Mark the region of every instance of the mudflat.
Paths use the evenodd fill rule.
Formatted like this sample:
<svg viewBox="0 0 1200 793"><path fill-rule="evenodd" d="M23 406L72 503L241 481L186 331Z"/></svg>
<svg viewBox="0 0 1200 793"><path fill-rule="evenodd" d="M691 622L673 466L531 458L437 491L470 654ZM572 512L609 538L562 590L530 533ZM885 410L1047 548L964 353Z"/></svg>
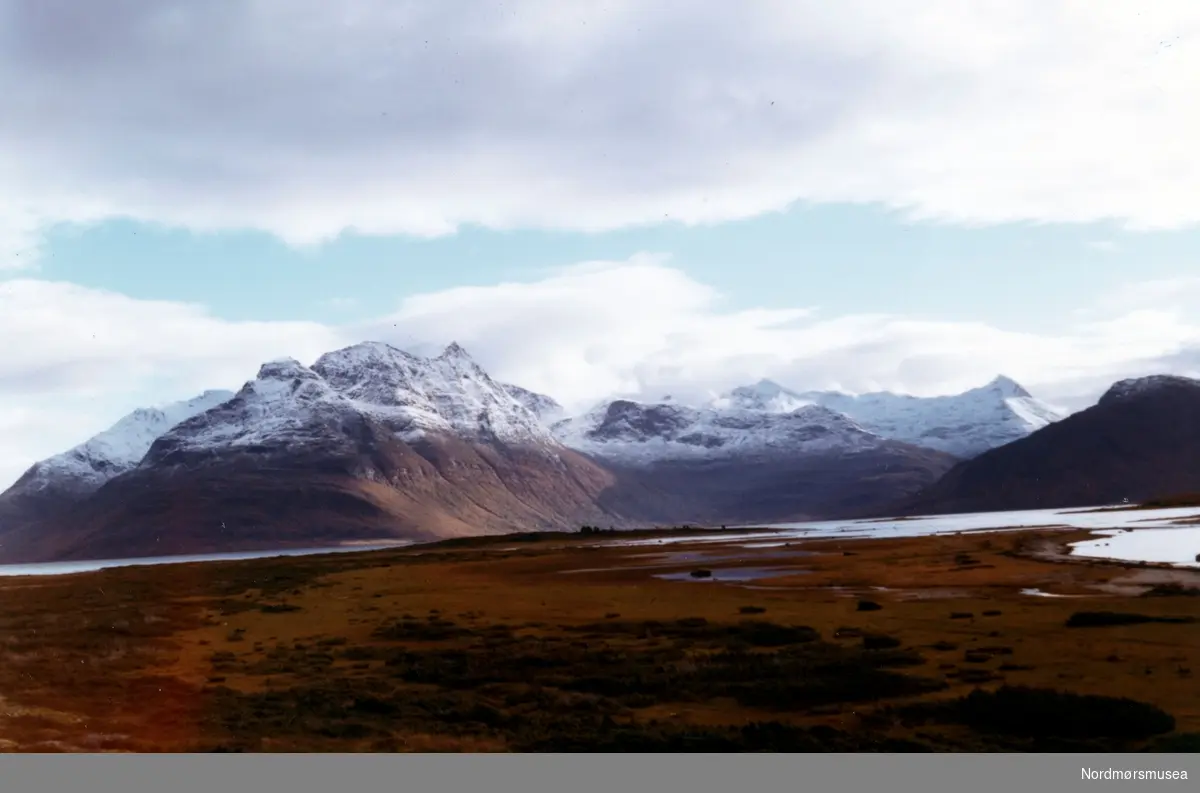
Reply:
<svg viewBox="0 0 1200 793"><path fill-rule="evenodd" d="M113 569L75 575L0 579L0 748L15 751L938 751L1200 750L1200 572L1161 567L1077 560L1063 553L1066 543L1090 536L1069 528L888 539L748 541L715 533L705 542L680 542L679 534L640 534L646 545L619 544L630 535L502 537L360 553Z"/></svg>

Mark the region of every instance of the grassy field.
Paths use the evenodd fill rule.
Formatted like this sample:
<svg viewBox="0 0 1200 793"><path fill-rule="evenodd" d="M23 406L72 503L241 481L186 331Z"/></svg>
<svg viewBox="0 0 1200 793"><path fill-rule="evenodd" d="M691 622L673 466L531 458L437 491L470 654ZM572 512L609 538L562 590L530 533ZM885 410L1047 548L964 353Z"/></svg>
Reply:
<svg viewBox="0 0 1200 793"><path fill-rule="evenodd" d="M1200 688L1192 671L1200 655L1200 577L1192 573L1068 560L1055 550L1081 533L1047 530L889 540L819 541L772 548L741 548L734 542L613 548L606 537L501 538L368 553L110 570L72 576L0 580L0 746L10 751L1023 751L1200 750ZM721 581L731 567L770 567L773 577L743 582ZM655 578L665 572L683 573L681 581ZM1034 588L1060 597L1021 594Z"/></svg>

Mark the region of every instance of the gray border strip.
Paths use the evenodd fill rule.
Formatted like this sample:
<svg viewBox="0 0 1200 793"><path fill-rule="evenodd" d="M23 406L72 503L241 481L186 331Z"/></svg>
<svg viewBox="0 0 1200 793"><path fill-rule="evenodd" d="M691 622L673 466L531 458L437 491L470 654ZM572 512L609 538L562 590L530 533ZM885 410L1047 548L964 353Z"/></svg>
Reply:
<svg viewBox="0 0 1200 793"><path fill-rule="evenodd" d="M1081 755L799 755L245 755L14 755L2 761L2 789L25 791L139 793L143 791L274 791L328 793L371 791L427 791L456 793L512 791L516 793L580 793L624 791L679 791L683 793L763 793L806 791L868 793L965 791L972 793L1174 790L1196 790L1200 776L1200 754ZM1136 774L1162 771L1176 778L1160 780ZM1084 779L1087 769L1100 774L1100 778ZM1122 778L1104 778L1111 768Z"/></svg>

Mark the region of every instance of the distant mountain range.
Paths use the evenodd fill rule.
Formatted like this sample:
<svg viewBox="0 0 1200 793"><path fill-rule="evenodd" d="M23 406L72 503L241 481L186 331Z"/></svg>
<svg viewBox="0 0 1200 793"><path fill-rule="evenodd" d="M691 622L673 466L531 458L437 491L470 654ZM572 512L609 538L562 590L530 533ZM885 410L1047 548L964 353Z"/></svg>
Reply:
<svg viewBox="0 0 1200 793"><path fill-rule="evenodd" d="M1011 508L983 480L1005 481L1008 450L1077 425L1082 415L1066 417L1005 377L959 395L927 398L881 393L856 396L832 392L794 392L768 380L736 389L704 405L614 400L574 417L548 396L494 380L456 343L434 357L419 357L385 344L368 342L328 353L309 367L291 359L269 362L237 392L211 391L184 403L136 411L75 449L35 464L0 499L0 559L7 562L266 548L386 538L424 539L594 524L625 527L650 523L758 523L884 513L895 507L985 502Z"/></svg>
<svg viewBox="0 0 1200 793"><path fill-rule="evenodd" d="M1009 377L999 376L986 385L957 395L930 397L919 397L882 392L854 395L831 391L794 392L768 380L734 390L717 401L716 405L774 412L788 412L805 405L818 405L848 416L864 428L883 437L946 452L965 459L1023 437L1065 416L1065 412L1038 400Z"/></svg>

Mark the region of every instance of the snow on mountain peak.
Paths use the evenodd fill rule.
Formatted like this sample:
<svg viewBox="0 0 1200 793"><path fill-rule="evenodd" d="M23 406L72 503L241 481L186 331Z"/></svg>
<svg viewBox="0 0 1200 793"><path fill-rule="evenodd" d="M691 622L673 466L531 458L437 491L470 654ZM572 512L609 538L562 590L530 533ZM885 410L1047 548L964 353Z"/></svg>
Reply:
<svg viewBox="0 0 1200 793"><path fill-rule="evenodd" d="M531 408L501 384L496 382L455 342L435 358L422 358L382 343L365 343L324 354L312 368L339 393L354 402L359 409L399 426L403 437L414 440L426 432L446 432L468 437L495 438L510 443L555 443Z"/></svg>
<svg viewBox="0 0 1200 793"><path fill-rule="evenodd" d="M1176 375L1152 375L1138 378L1127 378L1113 384L1100 399L1098 403L1105 403L1130 397L1173 386L1181 386L1195 388L1200 387L1200 380Z"/></svg>
<svg viewBox="0 0 1200 793"><path fill-rule="evenodd" d="M39 462L30 468L14 486L13 493L43 493L55 488L77 495L96 490L110 479L135 467L141 461L157 438L178 424L234 398L234 393L226 390L208 390L188 400L135 410L115 423L111 427L72 449Z"/></svg>
<svg viewBox="0 0 1200 793"><path fill-rule="evenodd" d="M469 361L473 362L470 356L464 348L455 341L452 341L443 351L438 357L445 359L454 359L464 361Z"/></svg>
<svg viewBox="0 0 1200 793"><path fill-rule="evenodd" d="M921 397L883 392L855 395L832 392L813 392L797 395L850 416L867 429L888 438L947 452L965 458L1013 441L1064 417L1063 412L1035 398L1011 378L998 376L987 384L956 395Z"/></svg>
<svg viewBox="0 0 1200 793"><path fill-rule="evenodd" d="M999 394L1004 398L1031 398L1031 394L1018 383L1012 379L1003 375L999 375L982 388L977 390L985 390L989 392Z"/></svg>
<svg viewBox="0 0 1200 793"><path fill-rule="evenodd" d="M712 402L711 406L719 409L726 408L749 410L763 410L771 412L787 413L808 405L812 406L813 402L769 379L763 379L752 385L735 388Z"/></svg>
<svg viewBox="0 0 1200 793"><path fill-rule="evenodd" d="M749 458L778 454L792 455L832 451L851 451L878 446L884 439L863 429L848 417L820 406L806 405L787 412L713 406L694 407L673 403L641 403L628 400L614 400L578 417L557 422L553 428L555 436L567 446L607 458L636 463L675 459L719 458L737 455Z"/></svg>
<svg viewBox="0 0 1200 793"><path fill-rule="evenodd" d="M548 426L566 417L564 407L551 397L511 384L500 383L501 388L539 418L543 425Z"/></svg>

